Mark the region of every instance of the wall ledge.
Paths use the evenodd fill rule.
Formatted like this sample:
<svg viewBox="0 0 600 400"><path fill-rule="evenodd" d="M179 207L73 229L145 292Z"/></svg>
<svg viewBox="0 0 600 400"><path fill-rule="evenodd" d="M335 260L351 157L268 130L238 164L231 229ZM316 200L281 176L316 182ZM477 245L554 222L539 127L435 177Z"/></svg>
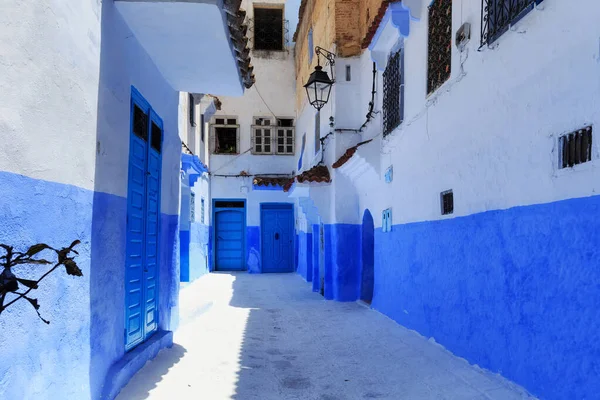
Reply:
<svg viewBox="0 0 600 400"><path fill-rule="evenodd" d="M107 374L102 391L101 400L111 400L115 398L121 390L142 367L149 361L155 358L161 349L173 347L173 331L158 331L149 339L126 354L119 360L111 366Z"/></svg>

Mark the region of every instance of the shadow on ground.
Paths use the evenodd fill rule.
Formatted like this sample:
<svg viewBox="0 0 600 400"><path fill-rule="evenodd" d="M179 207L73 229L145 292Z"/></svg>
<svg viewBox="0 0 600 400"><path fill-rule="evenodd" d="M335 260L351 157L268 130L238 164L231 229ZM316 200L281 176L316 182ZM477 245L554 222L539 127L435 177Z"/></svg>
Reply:
<svg viewBox="0 0 600 400"><path fill-rule="evenodd" d="M178 344L174 344L171 348L162 350L155 358L144 366L144 373L135 375L126 387L118 395L117 400L142 400L150 398L150 393L170 370L174 366L184 357L186 350L184 347Z"/></svg>

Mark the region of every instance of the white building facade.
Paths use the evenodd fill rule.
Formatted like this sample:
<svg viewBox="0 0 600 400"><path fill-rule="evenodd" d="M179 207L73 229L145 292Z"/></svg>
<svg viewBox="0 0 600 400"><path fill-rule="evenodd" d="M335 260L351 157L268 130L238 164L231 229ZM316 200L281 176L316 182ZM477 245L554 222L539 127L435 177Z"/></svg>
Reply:
<svg viewBox="0 0 600 400"><path fill-rule="evenodd" d="M600 118L599 32L595 21L600 12L600 5L590 0L574 4L549 0L514 3L505 18L495 17L492 2L478 0L384 3L381 23L374 25L361 57L335 58L335 82L329 102L315 118L316 110L306 102L298 112L297 131L308 132L304 159L312 157L317 138L326 138L322 165L329 169L331 184L299 184L291 190L307 220L300 232L298 271L329 299L344 301L363 300L401 324L439 342L455 354L517 382L542 398L590 398L598 391L597 305L600 293L594 283L600 278L597 266L599 149L595 130ZM320 156L302 169L307 171L319 163ZM372 98L375 105L365 122ZM299 141L295 148L302 157Z"/></svg>

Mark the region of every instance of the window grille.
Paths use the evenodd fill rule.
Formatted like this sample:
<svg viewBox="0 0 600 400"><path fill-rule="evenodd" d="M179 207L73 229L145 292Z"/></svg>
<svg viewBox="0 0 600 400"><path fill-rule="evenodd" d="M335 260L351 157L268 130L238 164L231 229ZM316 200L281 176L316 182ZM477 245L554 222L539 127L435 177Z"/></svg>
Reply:
<svg viewBox="0 0 600 400"><path fill-rule="evenodd" d="M404 87L403 72L403 49L391 55L383 75L383 88L384 92L383 103L383 114L384 136L389 134L402 123L403 117L403 91Z"/></svg>
<svg viewBox="0 0 600 400"><path fill-rule="evenodd" d="M579 164L585 163L592 160L592 126L587 127L568 134L564 135L559 138L559 142L561 150L560 168L569 168Z"/></svg>
<svg viewBox="0 0 600 400"><path fill-rule="evenodd" d="M190 125L195 128L196 124L195 118L194 99L192 93L188 93L188 101L189 117Z"/></svg>
<svg viewBox="0 0 600 400"><path fill-rule="evenodd" d="M203 198L201 198L201 211L200 209L201 214L200 219L201 217L201 224L205 224L205 199Z"/></svg>
<svg viewBox="0 0 600 400"><path fill-rule="evenodd" d="M137 136L146 141L148 140L148 116L141 108L134 104L133 123L133 131Z"/></svg>
<svg viewBox="0 0 600 400"><path fill-rule="evenodd" d="M254 7L254 22L253 26L254 42L254 50L263 50L280 51L284 49L284 26L283 9L279 8L262 8Z"/></svg>
<svg viewBox="0 0 600 400"><path fill-rule="evenodd" d="M427 93L431 94L450 78L451 72L452 30L452 0L437 0L429 7L429 27L428 60L428 76Z"/></svg>
<svg viewBox="0 0 600 400"><path fill-rule="evenodd" d="M509 29L511 25L515 23L532 10L533 10L536 4L540 4L543 0L482 0L481 19L481 46L488 45L492 43L496 40Z"/></svg>
<svg viewBox="0 0 600 400"><path fill-rule="evenodd" d="M253 137L252 138L252 153L258 155L268 155L272 154L281 155L293 155L295 152L295 131L293 125L293 119L277 118L278 119L258 118L254 118L255 125L252 126Z"/></svg>
<svg viewBox="0 0 600 400"><path fill-rule="evenodd" d="M190 222L195 222L196 219L195 214L195 194L196 193L192 192L190 194Z"/></svg>
<svg viewBox="0 0 600 400"><path fill-rule="evenodd" d="M237 122L237 118L231 117L219 117L214 119L214 123L212 126L210 143L213 154L239 154L239 126Z"/></svg>
<svg viewBox="0 0 600 400"><path fill-rule="evenodd" d="M151 147L159 153L161 153L162 145L162 130L156 123L152 122L151 137Z"/></svg>
<svg viewBox="0 0 600 400"><path fill-rule="evenodd" d="M442 210L442 214L445 215L453 214L454 206L453 191L451 190L447 190L449 191L442 192L441 195Z"/></svg>

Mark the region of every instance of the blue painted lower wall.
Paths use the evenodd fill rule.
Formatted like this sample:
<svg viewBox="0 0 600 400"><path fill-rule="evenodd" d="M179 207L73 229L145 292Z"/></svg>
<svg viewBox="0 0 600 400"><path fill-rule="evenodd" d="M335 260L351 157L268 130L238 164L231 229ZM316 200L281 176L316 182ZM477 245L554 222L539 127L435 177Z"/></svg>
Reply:
<svg viewBox="0 0 600 400"><path fill-rule="evenodd" d="M438 221L393 226L391 233L384 233L378 228L375 234L375 283L373 307L405 326L435 339L455 354L521 384L535 395L545 399L593 399L600 393L600 227L600 195L548 204L515 208Z"/></svg>
<svg viewBox="0 0 600 400"><path fill-rule="evenodd" d="M205 225L197 223L190 223L190 231L180 230L180 258L181 282L192 282L202 276L209 272L208 255L209 231L209 227Z"/></svg>
<svg viewBox="0 0 600 400"><path fill-rule="evenodd" d="M246 251L247 269L249 273L260 273L262 264L260 248L260 226L247 226L246 233Z"/></svg>
<svg viewBox="0 0 600 400"><path fill-rule="evenodd" d="M312 284L312 288L313 292L319 292L320 290L321 277L320 276L320 268L322 268L320 261L320 251L321 246L320 241L319 225L312 225L312 253L310 256L312 259L312 270L313 268L312 277L313 275Z"/></svg>
<svg viewBox="0 0 600 400"><path fill-rule="evenodd" d="M308 233L306 232L300 231L297 236L296 256L297 264L297 273L301 276L308 282L312 282L313 272L313 268L312 261L313 263L312 249L313 243L312 236L312 232Z"/></svg>
<svg viewBox="0 0 600 400"><path fill-rule="evenodd" d="M0 391L2 398L19 399L26 398L99 399L105 385L110 385L107 375L110 367L124 357L124 301L126 222L126 198L87 190L72 186L34 179L15 174L0 172L0 228L0 243L7 243L21 250L35 243L44 242L55 247L66 246L76 239L82 240L77 261L84 274L81 278L71 277L58 270L44 280L34 295L41 305L40 313L51 322L49 326L40 321L30 305L19 301L0 316ZM177 305L179 280L178 259L178 216L161 214L159 326L162 331L174 330L177 325ZM40 276L45 270L24 265L23 269L32 278Z"/></svg>
<svg viewBox="0 0 600 400"><path fill-rule="evenodd" d="M360 225L343 224L333 224L331 225L325 225L325 298L340 301L355 301L359 298L360 282L361 255L360 251L361 245L361 229Z"/></svg>

